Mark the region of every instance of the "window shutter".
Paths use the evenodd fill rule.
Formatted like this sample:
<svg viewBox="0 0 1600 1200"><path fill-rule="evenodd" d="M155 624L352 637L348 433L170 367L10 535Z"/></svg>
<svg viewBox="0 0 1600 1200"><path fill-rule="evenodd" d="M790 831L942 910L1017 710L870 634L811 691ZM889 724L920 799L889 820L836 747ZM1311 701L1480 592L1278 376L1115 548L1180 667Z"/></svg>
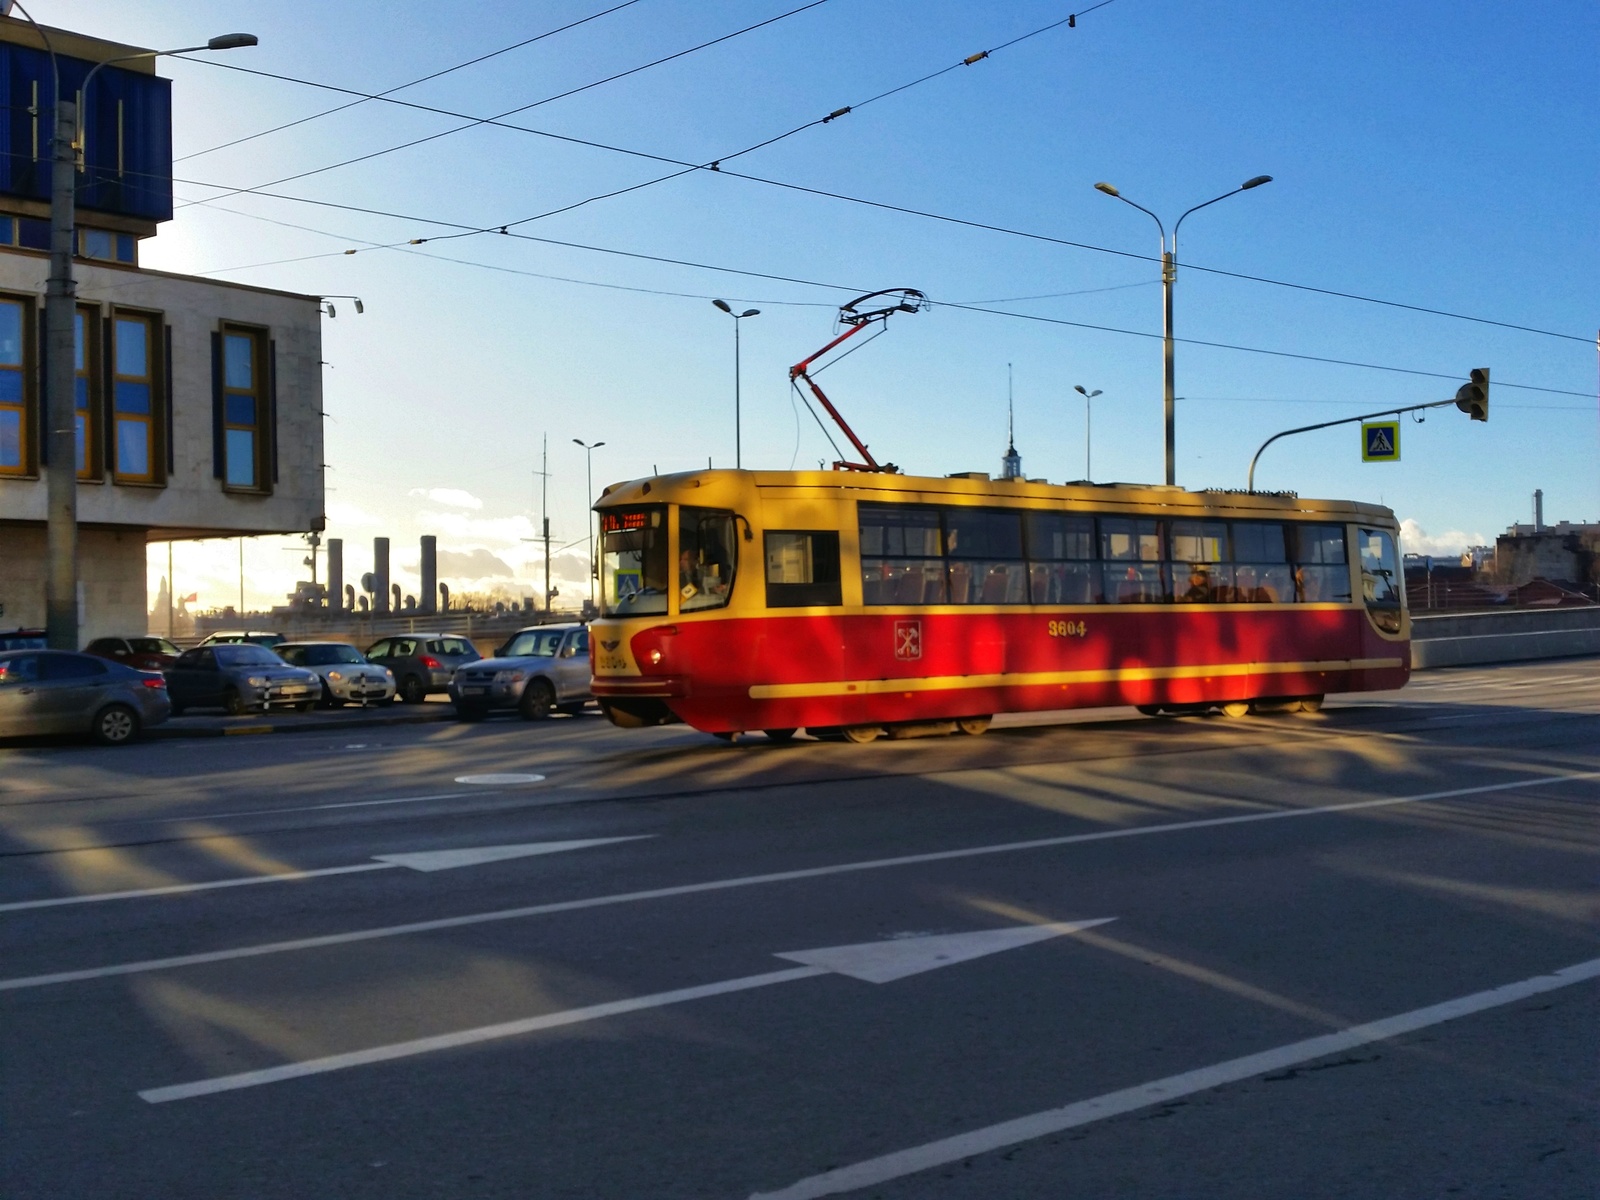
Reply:
<svg viewBox="0 0 1600 1200"><path fill-rule="evenodd" d="M35 391L37 419L34 424L32 441L36 450L36 460L41 470L48 466L49 421L48 416L48 342L46 326L41 310L36 320L38 376Z"/></svg>
<svg viewBox="0 0 1600 1200"><path fill-rule="evenodd" d="M223 350L222 333L214 331L211 335L213 409L213 476L218 479L225 478L224 411L223 398Z"/></svg>
<svg viewBox="0 0 1600 1200"><path fill-rule="evenodd" d="M115 405L115 350L113 317L102 317L101 327L100 356L102 371L102 415L99 421L101 454L100 459L104 469L115 475L118 466L117 453L117 435ZM89 337L93 322L85 319L85 338ZM85 453L92 465L95 455L92 448ZM93 363L93 358L86 345L86 361ZM93 401L92 394L89 401L92 407Z"/></svg>
<svg viewBox="0 0 1600 1200"><path fill-rule="evenodd" d="M275 340L269 340L268 345L269 349L267 366L268 374L267 420L268 424L268 451L270 458L270 476L275 485L279 479L278 456L278 414L277 391L276 350Z"/></svg>
<svg viewBox="0 0 1600 1200"><path fill-rule="evenodd" d="M164 325L162 372L162 418L165 446L165 477L169 477L175 468L175 441L174 428L172 348L173 331L171 325Z"/></svg>

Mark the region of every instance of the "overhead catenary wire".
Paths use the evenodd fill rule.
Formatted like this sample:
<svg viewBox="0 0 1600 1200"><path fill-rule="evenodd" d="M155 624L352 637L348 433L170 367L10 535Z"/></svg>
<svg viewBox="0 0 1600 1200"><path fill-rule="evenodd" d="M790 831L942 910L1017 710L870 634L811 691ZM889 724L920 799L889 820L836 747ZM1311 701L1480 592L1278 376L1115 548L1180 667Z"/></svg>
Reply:
<svg viewBox="0 0 1600 1200"><path fill-rule="evenodd" d="M262 186L269 187L306 178L410 148L477 127L497 124L505 118L653 68L730 40L825 4L830 0L810 0L799 7L732 32L630 69L500 113L492 118L479 118L461 114L452 114L469 122L464 125L342 161L274 180ZM392 98L373 94L366 98L394 102ZM230 194L240 194L254 189L238 189Z"/></svg>
<svg viewBox="0 0 1600 1200"><path fill-rule="evenodd" d="M630 7L641 0L622 0L622 2L544 32L385 90L370 97L363 97L304 117L175 158L174 162L186 161L290 129L402 91L502 56Z"/></svg>

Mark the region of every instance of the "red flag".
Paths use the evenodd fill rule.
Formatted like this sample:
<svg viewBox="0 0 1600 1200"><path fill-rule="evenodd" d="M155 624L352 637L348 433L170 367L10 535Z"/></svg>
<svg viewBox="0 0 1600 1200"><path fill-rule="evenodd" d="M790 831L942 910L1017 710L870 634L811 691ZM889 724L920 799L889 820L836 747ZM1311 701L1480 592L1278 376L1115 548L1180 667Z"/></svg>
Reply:
<svg viewBox="0 0 1600 1200"><path fill-rule="evenodd" d="M198 594L195 593L181 599L184 604L196 603L198 599Z"/></svg>

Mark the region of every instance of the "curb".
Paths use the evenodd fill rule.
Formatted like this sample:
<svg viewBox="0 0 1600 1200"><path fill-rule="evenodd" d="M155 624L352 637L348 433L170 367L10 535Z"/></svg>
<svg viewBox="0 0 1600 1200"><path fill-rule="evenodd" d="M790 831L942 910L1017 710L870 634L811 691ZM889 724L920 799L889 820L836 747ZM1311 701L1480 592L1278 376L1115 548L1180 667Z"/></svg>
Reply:
<svg viewBox="0 0 1600 1200"><path fill-rule="evenodd" d="M328 714L322 719L307 717L285 717L278 720L257 720L244 724L223 724L232 719L224 717L200 717L205 724L189 724L189 718L176 718L143 731L142 739L146 741L245 736L292 733L336 733L349 729L426 724L457 720L454 708L440 704L438 712L415 711L351 716Z"/></svg>

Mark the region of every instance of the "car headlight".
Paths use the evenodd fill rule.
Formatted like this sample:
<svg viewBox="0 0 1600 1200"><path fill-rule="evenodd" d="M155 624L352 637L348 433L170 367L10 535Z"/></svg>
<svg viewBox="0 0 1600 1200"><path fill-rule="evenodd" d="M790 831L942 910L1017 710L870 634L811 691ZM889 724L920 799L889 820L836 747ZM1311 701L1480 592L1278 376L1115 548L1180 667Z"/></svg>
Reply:
<svg viewBox="0 0 1600 1200"><path fill-rule="evenodd" d="M327 677L329 681L340 681L343 677L340 671L334 670L330 670Z"/></svg>
<svg viewBox="0 0 1600 1200"><path fill-rule="evenodd" d="M387 678L392 681L394 677L392 670L388 668L384 668L384 673Z"/></svg>
<svg viewBox="0 0 1600 1200"><path fill-rule="evenodd" d="M266 685L267 681L265 677L259 676L252 676L247 679L247 683L253 687L262 687Z"/></svg>

